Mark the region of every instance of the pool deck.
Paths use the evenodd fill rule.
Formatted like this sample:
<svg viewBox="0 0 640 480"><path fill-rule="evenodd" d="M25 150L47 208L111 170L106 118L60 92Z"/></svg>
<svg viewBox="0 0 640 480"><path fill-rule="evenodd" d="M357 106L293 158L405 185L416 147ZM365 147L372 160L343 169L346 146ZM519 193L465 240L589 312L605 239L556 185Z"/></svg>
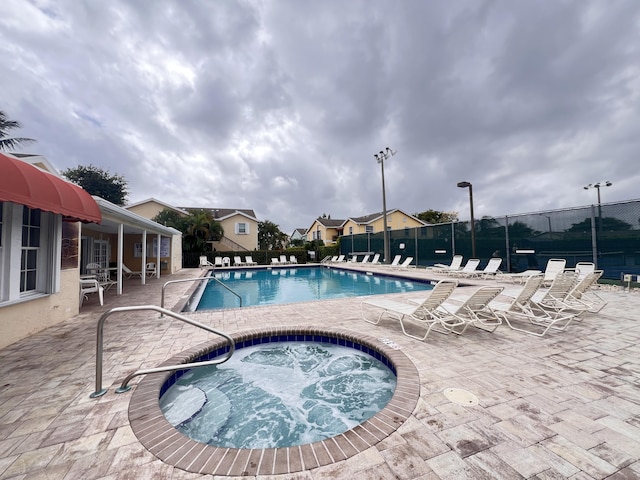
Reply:
<svg viewBox="0 0 640 480"><path fill-rule="evenodd" d="M598 292L610 303L598 314L587 314L582 321L572 323L566 331L539 338L514 331L502 324L493 334L470 327L463 336L432 334L423 342L404 336L397 321L383 320L377 327L361 320L360 298L319 301L299 304L199 312L189 316L228 334L263 327L335 327L394 342L417 367L420 380L420 399L408 420L381 442L346 460L292 474L227 477L190 473L162 462L142 446L129 425L128 411L131 393L115 394L114 389L126 375L136 369L154 367L177 354L217 337L148 310L115 314L108 319L105 330L104 384L110 390L97 400L88 397L95 389L95 345L97 320L104 311L117 306L160 304L161 287L166 281L198 276L199 269L185 269L175 274L151 280L144 286L128 280L122 297L108 291L102 308L92 294L77 316L0 350L0 479L187 479L212 478L299 479L564 479L640 479L640 295L619 290ZM464 406L451 402L442 391L457 387L478 396L478 406ZM181 283L168 287L166 303L170 307L182 301L191 284ZM441 277L423 269L407 269L402 275L436 279ZM385 296L399 300L421 296L417 293ZM459 287L455 295L465 295L472 287ZM490 280L467 282L475 284L496 283ZM130 383L135 387L142 377L135 377Z"/></svg>

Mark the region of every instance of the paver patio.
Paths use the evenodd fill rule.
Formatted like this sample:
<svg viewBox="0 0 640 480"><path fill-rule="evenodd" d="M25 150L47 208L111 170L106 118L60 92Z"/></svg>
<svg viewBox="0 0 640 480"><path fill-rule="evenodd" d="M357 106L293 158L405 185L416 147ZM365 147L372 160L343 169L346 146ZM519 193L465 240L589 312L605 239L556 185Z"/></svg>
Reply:
<svg viewBox="0 0 640 480"><path fill-rule="evenodd" d="M420 377L421 396L413 415L395 432L376 445L347 460L298 473L241 478L348 479L561 479L640 479L640 295L605 290L600 294L610 302L600 313L571 324L567 331L538 338L513 331L503 324L493 334L471 328L462 336L431 334L425 343L404 336L397 321L385 320L375 327L360 318L360 298L340 299L279 306L212 311L192 314L196 320L229 333L260 327L293 326L339 327L395 342L417 367ZM95 389L95 344L97 320L106 309L124 305L160 304L160 289L164 281L197 276L201 271L185 269L173 275L151 280L144 286L129 281L122 297L108 292L104 308L90 297L77 317L0 350L0 479L181 479L214 478L184 471L159 461L141 445L129 426L128 409L131 393L115 394L114 389L126 375L136 369L153 367L182 351L212 339L212 335L153 312L138 312L112 315L105 327L104 384L110 391L98 400L88 397ZM450 401L442 392L448 388L461 388L477 396L480 404L466 407ZM168 287L166 305L173 306L181 300L191 285L182 282ZM438 278L428 271L411 269L406 275ZM402 301L411 295L401 294L388 296Z"/></svg>

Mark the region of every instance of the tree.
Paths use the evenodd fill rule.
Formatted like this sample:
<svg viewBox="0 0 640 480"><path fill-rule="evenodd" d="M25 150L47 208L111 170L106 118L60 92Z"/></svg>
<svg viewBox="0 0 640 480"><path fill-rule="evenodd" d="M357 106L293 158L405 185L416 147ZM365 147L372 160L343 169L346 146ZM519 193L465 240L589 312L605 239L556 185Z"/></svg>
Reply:
<svg viewBox="0 0 640 480"><path fill-rule="evenodd" d="M267 220L258 223L258 238L259 248L262 250L266 250L281 249L285 246L288 236L279 229L279 226L272 222Z"/></svg>
<svg viewBox="0 0 640 480"><path fill-rule="evenodd" d="M104 170L91 164L88 166L80 166L62 171L62 175L72 182L80 186L85 190L92 195L98 196L108 201L117 205L124 205L127 194L127 183L124 177L116 174L112 175L108 170Z"/></svg>
<svg viewBox="0 0 640 480"><path fill-rule="evenodd" d="M163 225L177 229L183 233L183 251L193 253L202 253L210 249L208 247L209 242L218 241L224 236L224 231L222 225L216 221L210 211L205 209L199 209L191 210L188 215L183 215L173 209L165 208L159 214L152 218L152 220Z"/></svg>
<svg viewBox="0 0 640 480"><path fill-rule="evenodd" d="M429 224L451 223L458 221L458 212L443 212L430 209L420 213L415 213L414 216L423 221Z"/></svg>
<svg viewBox="0 0 640 480"><path fill-rule="evenodd" d="M9 120L6 114L0 110L0 150L7 151L14 149L24 143L34 142L35 140L29 138L13 137L9 137L9 131L17 128L21 128L23 126L17 121Z"/></svg>

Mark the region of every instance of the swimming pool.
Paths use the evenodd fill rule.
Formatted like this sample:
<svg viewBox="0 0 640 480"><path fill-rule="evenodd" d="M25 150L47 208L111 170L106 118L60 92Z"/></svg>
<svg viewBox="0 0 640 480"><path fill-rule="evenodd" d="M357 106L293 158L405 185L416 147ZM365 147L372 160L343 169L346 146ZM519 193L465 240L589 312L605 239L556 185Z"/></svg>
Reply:
<svg viewBox="0 0 640 480"><path fill-rule="evenodd" d="M350 271L337 268L310 266L292 268L247 269L212 272L213 276L237 294L237 296L214 281L210 281L197 290L184 309L189 311L232 308L240 306L238 295L242 299L242 307L304 302L308 301L383 294L402 293L429 290L434 286L428 281L411 280L393 276Z"/></svg>

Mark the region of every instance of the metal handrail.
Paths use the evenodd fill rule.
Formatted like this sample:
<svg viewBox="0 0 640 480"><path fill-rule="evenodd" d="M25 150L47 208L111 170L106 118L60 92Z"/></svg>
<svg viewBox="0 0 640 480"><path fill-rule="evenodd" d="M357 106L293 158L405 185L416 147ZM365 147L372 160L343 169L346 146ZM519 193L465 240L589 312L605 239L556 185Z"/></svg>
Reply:
<svg viewBox="0 0 640 480"><path fill-rule="evenodd" d="M163 285L161 293L161 307L164 308L165 293L165 289L169 284L186 282L190 281L194 281L213 280L217 282L226 289L233 294L239 299L240 307L242 307L242 298L240 295L225 284L216 278L212 276L203 276L205 277L200 277L185 279L172 280L168 281Z"/></svg>
<svg viewBox="0 0 640 480"><path fill-rule="evenodd" d="M203 366L220 364L226 362L233 354L235 350L235 343L233 339L225 334L201 323L166 309L153 305L143 305L139 306L117 307L107 311L100 317L97 327L96 352L96 390L89 397L96 398L105 394L108 389L102 387L103 347L103 336L104 324L107 318L113 313L124 312L148 310L153 310L172 317L207 331L224 337L229 343L229 352L223 358L200 362L188 363L138 370L130 374L125 378L120 387L116 389L116 393L124 393L132 388L127 384L133 377L141 375L193 368Z"/></svg>

